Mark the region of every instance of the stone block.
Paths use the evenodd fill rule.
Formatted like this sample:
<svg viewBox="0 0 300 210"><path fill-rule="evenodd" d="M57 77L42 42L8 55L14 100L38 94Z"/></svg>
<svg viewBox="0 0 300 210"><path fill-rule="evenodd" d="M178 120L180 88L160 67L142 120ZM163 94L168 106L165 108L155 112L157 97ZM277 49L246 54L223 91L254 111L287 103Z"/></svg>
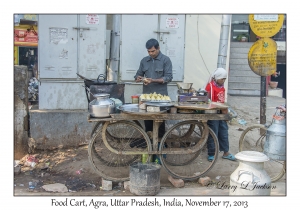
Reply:
<svg viewBox="0 0 300 210"><path fill-rule="evenodd" d="M130 190L130 181L125 181L124 184L124 189L126 190Z"/></svg>
<svg viewBox="0 0 300 210"><path fill-rule="evenodd" d="M102 190L104 190L108 191L112 190L112 181L110 181L102 179Z"/></svg>
<svg viewBox="0 0 300 210"><path fill-rule="evenodd" d="M203 186L207 186L211 181L210 177L206 177L208 176L201 178L199 178L198 183L199 183Z"/></svg>
<svg viewBox="0 0 300 210"><path fill-rule="evenodd" d="M173 186L177 188L184 187L184 181L181 179L174 179L172 176L168 175L168 179L173 185Z"/></svg>

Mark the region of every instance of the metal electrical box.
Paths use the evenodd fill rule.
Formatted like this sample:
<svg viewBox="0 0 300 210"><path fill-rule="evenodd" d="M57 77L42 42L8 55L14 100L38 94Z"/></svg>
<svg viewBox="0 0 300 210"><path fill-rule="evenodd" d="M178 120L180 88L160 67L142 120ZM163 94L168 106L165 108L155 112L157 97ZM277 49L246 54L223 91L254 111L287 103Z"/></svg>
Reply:
<svg viewBox="0 0 300 210"><path fill-rule="evenodd" d="M99 74L105 74L106 70L106 15L88 14L75 15L72 14L68 15L39 15L39 73L40 77L39 96L39 109L87 109L85 91L82 86L83 80L78 78L76 73L91 79L96 79Z"/></svg>
<svg viewBox="0 0 300 210"><path fill-rule="evenodd" d="M132 81L135 74L139 67L142 58L148 55L145 45L149 39L154 38L158 40L160 45L160 51L171 58L173 69L173 81L183 81L184 60L185 20L185 15L122 15L121 26L120 64L121 81Z"/></svg>

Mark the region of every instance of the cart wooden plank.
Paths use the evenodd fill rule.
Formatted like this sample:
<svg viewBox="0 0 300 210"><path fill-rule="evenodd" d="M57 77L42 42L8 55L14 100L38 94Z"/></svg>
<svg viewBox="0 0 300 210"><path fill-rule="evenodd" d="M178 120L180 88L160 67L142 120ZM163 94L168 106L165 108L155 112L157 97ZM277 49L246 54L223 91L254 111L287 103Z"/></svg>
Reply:
<svg viewBox="0 0 300 210"><path fill-rule="evenodd" d="M178 105L180 104L176 104L173 106L179 109L184 109L201 110L208 110L225 109L229 107L229 106L226 105L226 104L214 102L210 102L212 103L204 104L184 104Z"/></svg>

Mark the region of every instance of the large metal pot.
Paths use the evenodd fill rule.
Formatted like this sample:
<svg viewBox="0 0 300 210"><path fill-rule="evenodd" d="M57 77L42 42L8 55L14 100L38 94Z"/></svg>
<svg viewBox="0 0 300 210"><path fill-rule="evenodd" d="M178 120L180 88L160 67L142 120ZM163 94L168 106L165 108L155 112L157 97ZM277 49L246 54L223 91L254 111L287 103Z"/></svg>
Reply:
<svg viewBox="0 0 300 210"><path fill-rule="evenodd" d="M110 94L94 94L95 99L89 103L89 112L92 117L109 117L111 113L114 113L115 109L115 103L113 100L109 99Z"/></svg>
<svg viewBox="0 0 300 210"><path fill-rule="evenodd" d="M230 179L230 185L231 189L230 190L229 195L270 195L271 191L271 179L267 173L264 169L264 163L270 159L266 155L260 152L254 151L242 151L234 156L239 160L239 165L237 169L231 174Z"/></svg>
<svg viewBox="0 0 300 210"><path fill-rule="evenodd" d="M266 138L266 140L264 146L264 154L266 154L270 159L282 161L286 161L286 118L281 118L283 119L279 120L274 119L274 121L271 126L267 129Z"/></svg>

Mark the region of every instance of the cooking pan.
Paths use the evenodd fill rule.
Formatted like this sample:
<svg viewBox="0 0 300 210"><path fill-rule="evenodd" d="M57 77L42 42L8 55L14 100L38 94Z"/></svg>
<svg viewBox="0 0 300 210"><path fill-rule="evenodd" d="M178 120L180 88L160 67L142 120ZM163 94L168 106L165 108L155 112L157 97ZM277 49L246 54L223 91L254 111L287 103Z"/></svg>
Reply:
<svg viewBox="0 0 300 210"><path fill-rule="evenodd" d="M104 85L113 84L117 84L116 82L112 81L106 81L105 76L104 74L98 74L100 75L96 78L98 79L92 79L94 80L86 78L83 76L77 73L76 73L80 78L84 80L84 83L86 87L90 88L91 85Z"/></svg>
<svg viewBox="0 0 300 210"><path fill-rule="evenodd" d="M88 104L94 99L93 94L103 93L107 93L110 94L110 97L119 99L120 100L124 103L124 90L125 84L117 84L117 82L111 81L106 81L105 76L106 75L101 74L96 78L98 79L89 79L77 73L76 73L80 78L84 80L84 85Z"/></svg>

